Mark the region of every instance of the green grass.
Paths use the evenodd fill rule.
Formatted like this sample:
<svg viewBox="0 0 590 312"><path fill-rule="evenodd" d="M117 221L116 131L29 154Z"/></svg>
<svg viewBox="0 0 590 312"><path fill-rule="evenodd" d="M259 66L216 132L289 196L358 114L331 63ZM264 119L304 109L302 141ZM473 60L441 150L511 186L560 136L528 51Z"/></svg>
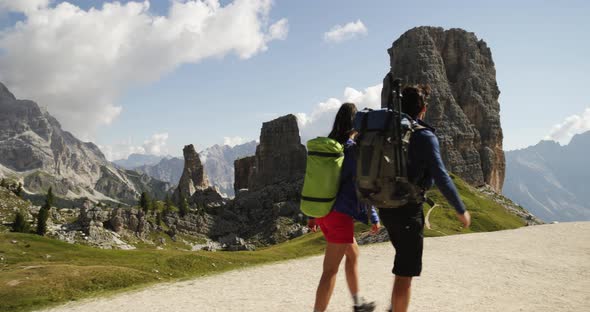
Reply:
<svg viewBox="0 0 590 312"><path fill-rule="evenodd" d="M10 191L4 187L0 187L0 232L10 230L10 225L14 220L16 211L21 210L27 210L30 204L16 196Z"/></svg>
<svg viewBox="0 0 590 312"><path fill-rule="evenodd" d="M431 211L430 218L431 230L425 228L425 236L431 237L465 233L482 232L486 232L518 228L526 225L525 221L510 213L502 206L494 201L486 195L478 191L456 176L452 176L455 184L467 209L471 213L472 223L470 229L464 229L459 221L458 221L454 210L438 190L433 190L428 192L428 197L432 199L438 206ZM431 206L425 205L424 213L427 213Z"/></svg>
<svg viewBox="0 0 590 312"><path fill-rule="evenodd" d="M251 252L192 252L173 250L104 250L78 245L74 245L29 234L3 233L0 237L0 270L0 311L27 311L41 307L108 293L118 290L148 285L152 283L207 275L259 264L322 253L325 243L320 233L303 236L285 243ZM13 244L13 239L19 243Z"/></svg>
<svg viewBox="0 0 590 312"><path fill-rule="evenodd" d="M156 240L160 237L166 238L166 250L154 250L159 245L146 245L137 250L126 251L120 250L103 250L80 245L72 245L59 241L28 234L10 233L0 233L0 311L26 311L88 297L109 294L124 289L130 289L160 282L197 277L260 264L314 255L323 252L325 243L321 233L309 234L284 243L250 252L207 252L203 251L191 252L183 249L191 248L180 240L172 242L168 236L151 237ZM425 236L437 236L508 229L524 226L524 221L509 213L500 205L457 178L453 178L472 217L472 225L470 229L463 229L456 217L454 211L438 191L430 191L429 196L439 205L430 215L432 230L425 229ZM355 227L356 232L368 231L368 226L357 223ZM199 238L179 236L187 241L199 242ZM425 214L431 207L425 206ZM13 244L13 239L19 243Z"/></svg>

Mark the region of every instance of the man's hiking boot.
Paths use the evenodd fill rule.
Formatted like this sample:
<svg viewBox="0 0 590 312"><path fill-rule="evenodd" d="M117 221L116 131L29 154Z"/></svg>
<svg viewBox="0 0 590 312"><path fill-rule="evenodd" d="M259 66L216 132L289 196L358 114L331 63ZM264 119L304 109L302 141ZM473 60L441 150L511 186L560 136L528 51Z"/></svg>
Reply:
<svg viewBox="0 0 590 312"><path fill-rule="evenodd" d="M354 312L371 312L375 310L375 302L363 302L363 303L357 306L354 306Z"/></svg>

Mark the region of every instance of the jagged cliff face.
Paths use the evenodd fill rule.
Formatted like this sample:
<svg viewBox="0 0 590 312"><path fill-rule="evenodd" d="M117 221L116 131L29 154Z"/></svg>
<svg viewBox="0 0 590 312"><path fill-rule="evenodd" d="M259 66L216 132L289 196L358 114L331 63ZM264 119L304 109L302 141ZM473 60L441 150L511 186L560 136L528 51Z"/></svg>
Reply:
<svg viewBox="0 0 590 312"><path fill-rule="evenodd" d="M44 193L51 186L57 195L70 198L85 197L100 199L109 199L133 202L141 191L147 191L159 197L165 192L167 185L143 175L116 168L108 162L96 145L80 141L70 133L62 130L58 121L34 102L26 100L17 100L0 82L0 165L4 167L23 180L26 191L34 193Z"/></svg>
<svg viewBox="0 0 590 312"><path fill-rule="evenodd" d="M248 189L254 191L263 187L283 182L296 181L302 179L305 173L306 149L301 143L296 117L293 115L287 115L271 121L263 123L260 138L260 143L256 149L254 164L248 182Z"/></svg>
<svg viewBox="0 0 590 312"><path fill-rule="evenodd" d="M236 195L240 189L248 189L250 175L252 174L252 170L254 166L256 157L254 156L246 157L235 160L234 165L235 169L234 186L234 191Z"/></svg>
<svg viewBox="0 0 590 312"><path fill-rule="evenodd" d="M426 121L437 129L444 161L449 170L457 174L470 183L477 186L488 184L497 192L501 192L505 175L505 160L502 145L503 137L499 114L500 108L498 100L500 92L497 85L495 69L490 49L484 41L479 39L473 34L460 29L445 30L441 28L427 27L420 27L409 30L401 36L388 51L390 55L391 70L395 77L403 78L405 82L430 84L432 89ZM384 91L389 90L389 82L384 80Z"/></svg>

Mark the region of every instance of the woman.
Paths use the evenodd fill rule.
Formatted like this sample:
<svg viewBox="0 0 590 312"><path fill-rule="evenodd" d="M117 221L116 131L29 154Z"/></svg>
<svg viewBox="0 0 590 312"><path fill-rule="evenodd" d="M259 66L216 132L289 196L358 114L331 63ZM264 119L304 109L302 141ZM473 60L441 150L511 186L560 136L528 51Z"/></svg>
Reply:
<svg viewBox="0 0 590 312"><path fill-rule="evenodd" d="M368 224L367 208L358 202L355 189L354 178L356 170L356 164L353 148L355 144L354 139L357 133L353 129L354 118L357 111L356 106L351 103L345 103L340 108L336 116L329 138L334 139L345 146L344 155L344 161L341 174L341 184L332 211L324 217L315 219L310 219L308 225L312 231L317 231L317 226L321 228L327 242L323 266L323 271L316 294L314 312L321 312L326 310L335 285L336 276L341 260L345 256L345 270L347 283L354 302L354 311L372 311L376 308L373 302L366 302L359 296L358 273L358 263L359 249L354 236L354 219ZM372 227L371 232L376 233L380 228L378 216L374 208L370 206L370 211Z"/></svg>

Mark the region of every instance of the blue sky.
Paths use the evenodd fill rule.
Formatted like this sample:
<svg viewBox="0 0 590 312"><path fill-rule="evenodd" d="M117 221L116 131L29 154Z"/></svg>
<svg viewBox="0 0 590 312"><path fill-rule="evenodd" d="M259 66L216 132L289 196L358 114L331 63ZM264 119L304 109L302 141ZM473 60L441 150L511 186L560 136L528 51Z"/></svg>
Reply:
<svg viewBox="0 0 590 312"><path fill-rule="evenodd" d="M585 91L589 83L590 63L587 58L590 53L588 34L590 30L590 6L588 1L485 1L339 1L276 0L266 17L270 24L285 18L288 22L288 33L284 39L268 41L266 48L245 59L230 52L176 65L151 79L129 83L112 97L115 106L121 107L120 113L108 124L100 124L86 132L72 126L72 132L93 140L101 146L140 146L155 134L168 134L163 152L179 155L184 144L194 143L200 148L224 142L224 136L257 139L262 122L287 113L312 113L319 103L334 97L341 98L346 87L362 90L380 83L389 66L386 50L404 31L416 26L427 25L447 28L458 27L473 32L491 48L496 66L498 84L501 91L500 101L505 150L513 149L535 144L548 135L554 127L573 115L581 115L590 105L590 97ZM358 20L366 26L367 34L338 43L324 41L324 33L337 26ZM0 13L0 27L7 29L19 20L26 20L25 14L19 13ZM150 11L152 15L167 16L170 1L151 1ZM94 7L101 11L103 1L69 1L84 10ZM26 94L26 88L21 86L16 89ZM87 103L77 105L93 105L91 98ZM156 64L146 63L147 68ZM230 1L222 1L222 6Z"/></svg>

